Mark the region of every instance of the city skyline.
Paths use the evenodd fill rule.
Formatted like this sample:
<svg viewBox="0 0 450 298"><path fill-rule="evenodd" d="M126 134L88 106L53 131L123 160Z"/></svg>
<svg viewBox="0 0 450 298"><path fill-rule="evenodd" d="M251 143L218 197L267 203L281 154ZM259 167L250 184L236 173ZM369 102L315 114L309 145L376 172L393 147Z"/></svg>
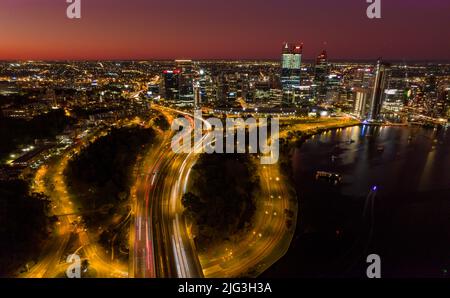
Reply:
<svg viewBox="0 0 450 298"><path fill-rule="evenodd" d="M0 0L0 222L0 278L37 279L91 278L137 279L152 283L161 278L189 279L176 281L173 293L262 293L272 293L272 279L391 278L448 278L450 274L450 101L450 41L448 37L450 0L385 0L244 0L171 0ZM301 283L288 281L298 293L302 292ZM215 286L217 277L228 281Z"/></svg>
<svg viewBox="0 0 450 298"><path fill-rule="evenodd" d="M240 3L233 1L212 4L203 0L198 0L185 3L181 1L151 3L139 0L123 3L102 0L82 2L82 19L70 21L65 14L67 6L66 1L46 0L34 1L26 0L19 2L7 0L0 4L0 24L4 29L0 60L158 60L187 58L196 60L203 59L245 59L272 60L279 59L279 49L283 42L304 42L304 60L312 60L326 47L330 60L373 60L381 56L384 60L413 61L450 61L450 41L442 36L442 28L450 27L450 20L447 15L450 4L435 0L424 3L411 0L407 5L401 1L382 1L382 20L371 20L366 17L367 1L352 0L342 4L327 0L311 2L290 0L257 2L253 0ZM323 12L333 10L333 14Z"/></svg>

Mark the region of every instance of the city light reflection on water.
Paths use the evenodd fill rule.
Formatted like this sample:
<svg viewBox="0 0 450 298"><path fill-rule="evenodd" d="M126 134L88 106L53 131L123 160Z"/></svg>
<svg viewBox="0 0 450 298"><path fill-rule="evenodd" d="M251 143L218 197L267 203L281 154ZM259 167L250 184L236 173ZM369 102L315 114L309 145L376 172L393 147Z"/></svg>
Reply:
<svg viewBox="0 0 450 298"><path fill-rule="evenodd" d="M420 191L450 188L450 139L450 135L447 130L440 130L424 129L417 127L381 127L364 125L344 129L340 131L334 130L327 134L322 134L304 144L296 153L294 165L294 170L299 181L305 180L303 175L309 175L318 170L324 170L343 174L345 183L342 187L342 193L350 195L364 195L372 185L378 185L386 194L404 191ZM337 157L332 160L331 156Z"/></svg>
<svg viewBox="0 0 450 298"><path fill-rule="evenodd" d="M383 277L444 277L450 267L450 223L448 219L450 212L450 170L450 132L444 129L437 130L414 127L394 127L356 126L319 135L305 143L295 150L292 160L294 176L301 214L298 218L296 235L286 256L266 272L264 276L309 277L366 277L366 257L370 252L381 255ZM315 178L316 171L327 171L343 175L342 184L334 185Z"/></svg>

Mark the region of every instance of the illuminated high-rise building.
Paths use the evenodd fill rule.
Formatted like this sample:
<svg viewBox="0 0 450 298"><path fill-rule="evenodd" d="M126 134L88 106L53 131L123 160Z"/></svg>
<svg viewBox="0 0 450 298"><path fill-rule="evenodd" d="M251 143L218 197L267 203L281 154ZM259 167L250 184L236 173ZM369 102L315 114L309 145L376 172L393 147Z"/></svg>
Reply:
<svg viewBox="0 0 450 298"><path fill-rule="evenodd" d="M193 89L194 79L193 62L190 60L176 60L175 62L176 68L180 70L179 85L179 100L186 104L192 104L194 100L194 91Z"/></svg>
<svg viewBox="0 0 450 298"><path fill-rule="evenodd" d="M281 84L282 85L283 93L284 100L291 102L295 100L295 94L299 92L300 88L301 76L301 65L303 45L292 46L288 43L283 44L282 57Z"/></svg>
<svg viewBox="0 0 450 298"><path fill-rule="evenodd" d="M167 70L163 71L163 75L161 83L162 83L162 94L164 99L172 101L176 101L180 99L180 77L181 71L177 69L175 70Z"/></svg>
<svg viewBox="0 0 450 298"><path fill-rule="evenodd" d="M194 96L194 107L200 107L202 103L202 93L201 86L199 82L194 82L193 88Z"/></svg>
<svg viewBox="0 0 450 298"><path fill-rule="evenodd" d="M201 69L198 73L198 77L197 81L200 87L200 91L201 101L203 103L205 103L209 101L213 101L214 99L213 92L214 94L214 87L212 79L210 75L205 72L205 70ZM194 95L195 97L195 92Z"/></svg>
<svg viewBox="0 0 450 298"><path fill-rule="evenodd" d="M354 114L358 116L359 118L364 119L366 115L368 110L367 105L368 107L370 91L368 88L355 87L354 90L354 94L355 98L354 103Z"/></svg>
<svg viewBox="0 0 450 298"><path fill-rule="evenodd" d="M316 87L316 95L318 99L323 99L326 97L327 91L327 80L329 73L329 69L328 62L327 53L324 49L317 57L316 59L314 77L314 83Z"/></svg>
<svg viewBox="0 0 450 298"><path fill-rule="evenodd" d="M373 87L371 104L368 116L368 121L374 121L379 120L381 109L385 95L385 91L387 84L388 76L388 72L390 68L389 64L384 63L379 59L376 66L376 73Z"/></svg>

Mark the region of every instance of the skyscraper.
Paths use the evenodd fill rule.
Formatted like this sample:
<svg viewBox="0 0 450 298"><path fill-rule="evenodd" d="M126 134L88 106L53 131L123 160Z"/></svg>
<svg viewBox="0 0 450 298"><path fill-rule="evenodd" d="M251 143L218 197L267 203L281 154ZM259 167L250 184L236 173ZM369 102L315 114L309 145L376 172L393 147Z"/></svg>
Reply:
<svg viewBox="0 0 450 298"><path fill-rule="evenodd" d="M359 87L355 87L357 88L354 88L355 99L354 114L358 116L358 117L362 119L366 117L367 111L367 107L369 100L370 90L366 88Z"/></svg>
<svg viewBox="0 0 450 298"><path fill-rule="evenodd" d="M194 98L194 107L197 108L201 106L202 100L202 95L200 83L197 81L195 81L193 86Z"/></svg>
<svg viewBox="0 0 450 298"><path fill-rule="evenodd" d="M316 96L319 100L325 98L327 93L327 78L329 74L329 70L328 63L327 54L326 50L324 50L317 56L315 66L314 80L314 84L316 85Z"/></svg>
<svg viewBox="0 0 450 298"><path fill-rule="evenodd" d="M194 80L193 64L191 60L175 60L176 68L180 70L179 83L179 100L186 104L192 104L194 100L194 92L193 88Z"/></svg>
<svg viewBox="0 0 450 298"><path fill-rule="evenodd" d="M290 102L294 101L296 92L297 94L300 89L301 71L301 63L303 46L301 45L293 46L288 43L283 44L282 57L282 61L281 82L283 93L284 100Z"/></svg>
<svg viewBox="0 0 450 298"><path fill-rule="evenodd" d="M201 103L205 103L209 101L213 101L215 97L212 96L214 89L214 85L211 76L204 71L206 70L200 69L198 73L197 81L200 87L200 91ZM194 95L195 97L195 93L194 91Z"/></svg>
<svg viewBox="0 0 450 298"><path fill-rule="evenodd" d="M387 84L388 72L390 68L389 64L383 62L379 59L376 66L376 74L372 94L372 99L368 116L368 121L374 121L379 120L379 117L384 98L384 94Z"/></svg>
<svg viewBox="0 0 450 298"><path fill-rule="evenodd" d="M180 75L181 71L177 69L178 70L167 70L163 71L162 85L163 97L167 100L179 100L180 98Z"/></svg>

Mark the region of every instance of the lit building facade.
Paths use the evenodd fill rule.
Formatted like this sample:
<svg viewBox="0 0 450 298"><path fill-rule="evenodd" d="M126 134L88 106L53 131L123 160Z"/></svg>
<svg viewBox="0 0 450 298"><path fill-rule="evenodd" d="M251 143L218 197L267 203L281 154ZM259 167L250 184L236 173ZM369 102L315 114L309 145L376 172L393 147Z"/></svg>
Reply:
<svg viewBox="0 0 450 298"><path fill-rule="evenodd" d="M296 95L300 91L301 74L301 66L303 46L301 45L297 46L293 46L288 43L283 44L282 57L281 83L283 91L283 97L285 101L290 102L294 102Z"/></svg>
<svg viewBox="0 0 450 298"><path fill-rule="evenodd" d="M368 109L368 105L370 96L370 89L366 88L360 88L362 87L358 88L354 88L354 94L355 98L354 103L355 103L354 108L354 114L358 117L362 119L366 117Z"/></svg>
<svg viewBox="0 0 450 298"><path fill-rule="evenodd" d="M328 58L327 53L324 49L318 56L316 59L315 67L314 72L314 83L316 92L315 93L316 97L319 101L319 102L324 100L326 96L327 92L327 79L329 75L329 73Z"/></svg>
<svg viewBox="0 0 450 298"><path fill-rule="evenodd" d="M385 91L387 84L388 78L388 74L390 66L388 64L384 63L379 59L376 66L376 73L373 87L371 104L367 120L371 121L375 121L379 120L379 115L380 117L381 110L385 96Z"/></svg>
<svg viewBox="0 0 450 298"><path fill-rule="evenodd" d="M180 98L180 77L181 71L177 69L178 70L167 70L163 71L162 80L162 95L164 99L171 101L178 101Z"/></svg>

